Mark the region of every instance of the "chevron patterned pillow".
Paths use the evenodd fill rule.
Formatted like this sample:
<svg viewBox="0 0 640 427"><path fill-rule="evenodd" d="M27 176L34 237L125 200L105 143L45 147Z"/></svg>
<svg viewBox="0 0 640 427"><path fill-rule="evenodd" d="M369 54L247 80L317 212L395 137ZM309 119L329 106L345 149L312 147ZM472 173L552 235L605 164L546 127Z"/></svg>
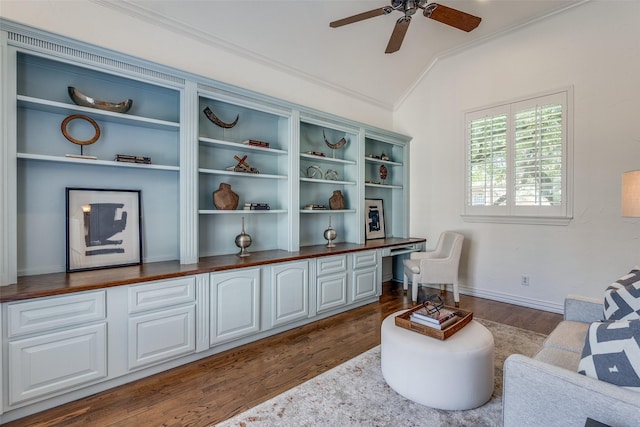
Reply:
<svg viewBox="0 0 640 427"><path fill-rule="evenodd" d="M605 292L604 301L604 316L605 320L625 320L640 319L640 267L634 267L628 274L622 277L608 287Z"/></svg>
<svg viewBox="0 0 640 427"><path fill-rule="evenodd" d="M591 377L635 391L640 392L640 320L622 320L624 321L596 322L592 323L589 328L578 369L578 373Z"/></svg>

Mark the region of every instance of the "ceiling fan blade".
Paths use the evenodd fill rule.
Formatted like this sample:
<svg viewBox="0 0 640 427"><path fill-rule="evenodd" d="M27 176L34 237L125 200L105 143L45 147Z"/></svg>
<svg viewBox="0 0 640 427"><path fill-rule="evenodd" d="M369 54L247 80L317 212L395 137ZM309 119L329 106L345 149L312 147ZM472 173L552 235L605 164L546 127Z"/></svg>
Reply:
<svg viewBox="0 0 640 427"><path fill-rule="evenodd" d="M400 48L408 28L411 21L411 16L403 16L397 20L396 24L387 46L385 53L392 53L398 51Z"/></svg>
<svg viewBox="0 0 640 427"><path fill-rule="evenodd" d="M481 18L437 3L430 3L424 9L423 15L427 17L464 31L469 32L476 28L481 23Z"/></svg>
<svg viewBox="0 0 640 427"><path fill-rule="evenodd" d="M390 6L386 6L381 8L372 10L358 14L338 20L334 21L330 23L330 27L334 28L353 23L361 21L367 19L391 13L393 10Z"/></svg>

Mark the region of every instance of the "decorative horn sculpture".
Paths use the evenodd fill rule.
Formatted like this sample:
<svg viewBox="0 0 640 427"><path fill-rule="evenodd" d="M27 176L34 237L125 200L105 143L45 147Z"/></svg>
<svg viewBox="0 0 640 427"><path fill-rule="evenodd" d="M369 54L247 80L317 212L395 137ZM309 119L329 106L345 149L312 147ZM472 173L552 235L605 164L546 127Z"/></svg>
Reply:
<svg viewBox="0 0 640 427"><path fill-rule="evenodd" d="M344 137L340 139L337 143L333 144L328 141L325 134L324 130L323 129L323 134L324 140L326 145L332 149L338 149L343 147L347 142L345 138Z"/></svg>
<svg viewBox="0 0 640 427"><path fill-rule="evenodd" d="M97 100L84 94L74 87L68 86L68 93L73 102L77 105L86 107L99 109L112 112L125 113L131 108L133 101L130 99L117 103Z"/></svg>
<svg viewBox="0 0 640 427"><path fill-rule="evenodd" d="M237 123L239 119L239 113L236 118L233 122L229 123L226 123L219 119L208 106L203 111L207 118L215 124L223 128L228 129L233 128Z"/></svg>

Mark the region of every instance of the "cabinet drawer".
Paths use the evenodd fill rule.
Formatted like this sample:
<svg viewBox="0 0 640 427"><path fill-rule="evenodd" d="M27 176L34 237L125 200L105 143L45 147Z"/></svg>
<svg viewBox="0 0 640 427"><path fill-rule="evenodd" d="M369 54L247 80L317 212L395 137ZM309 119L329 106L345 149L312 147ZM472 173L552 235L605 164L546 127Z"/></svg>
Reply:
<svg viewBox="0 0 640 427"><path fill-rule="evenodd" d="M195 302L195 279L191 277L182 278L163 281L159 281L133 286L128 289L129 299L129 313L133 313L183 304Z"/></svg>
<svg viewBox="0 0 640 427"><path fill-rule="evenodd" d="M8 344L8 351L9 403L13 404L40 397L48 397L62 391L95 381L107 376L106 348L106 323L99 324L13 341Z"/></svg>
<svg viewBox="0 0 640 427"><path fill-rule="evenodd" d="M195 305L185 306L136 316L129 319L129 351L129 369L133 369L195 352Z"/></svg>
<svg viewBox="0 0 640 427"><path fill-rule="evenodd" d="M85 323L104 319L106 314L105 303L105 290L96 292L78 293L70 295L36 299L27 302L11 303L7 305L8 338L26 334L41 332L63 327L85 324Z"/></svg>
<svg viewBox="0 0 640 427"><path fill-rule="evenodd" d="M353 268L357 269L365 267L374 266L376 265L377 255L376 251L367 251L365 252L357 252L352 254L353 264Z"/></svg>
<svg viewBox="0 0 640 427"><path fill-rule="evenodd" d="M330 274L346 272L347 265L346 260L346 255L339 255L341 256L321 257L317 259L317 275L320 276Z"/></svg>

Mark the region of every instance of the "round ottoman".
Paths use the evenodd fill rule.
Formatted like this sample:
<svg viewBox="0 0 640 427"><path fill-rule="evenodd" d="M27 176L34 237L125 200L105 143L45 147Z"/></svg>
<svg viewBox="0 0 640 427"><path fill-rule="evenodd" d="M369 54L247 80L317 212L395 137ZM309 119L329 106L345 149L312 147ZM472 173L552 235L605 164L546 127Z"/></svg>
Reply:
<svg viewBox="0 0 640 427"><path fill-rule="evenodd" d="M391 315L384 319L381 329L381 367L384 378L390 387L409 400L434 408L448 410L465 410L481 406L491 398L494 384L494 339L490 331L479 323L473 320L446 340L440 340L395 325L395 317L407 310L402 310Z"/></svg>

